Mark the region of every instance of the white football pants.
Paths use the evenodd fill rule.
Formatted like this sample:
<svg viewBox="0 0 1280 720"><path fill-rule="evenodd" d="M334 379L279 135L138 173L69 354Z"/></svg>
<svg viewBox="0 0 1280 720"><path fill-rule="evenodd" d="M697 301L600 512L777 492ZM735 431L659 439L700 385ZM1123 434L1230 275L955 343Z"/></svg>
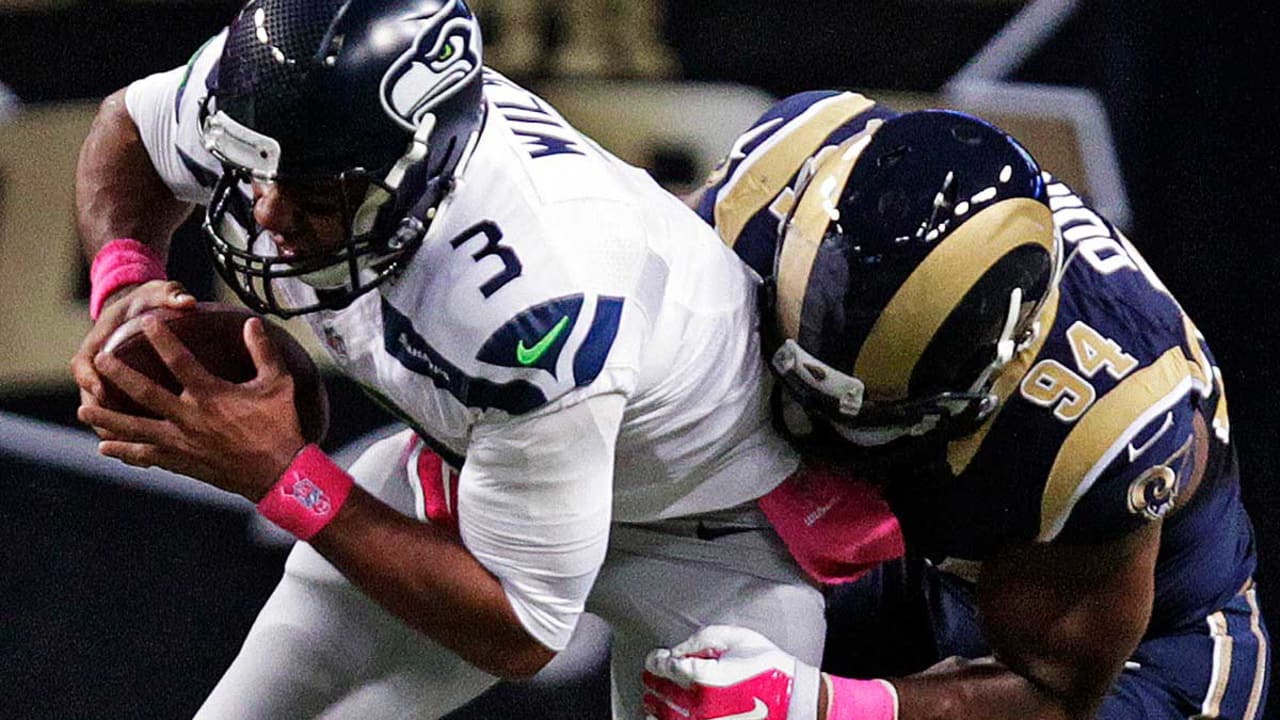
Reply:
<svg viewBox="0 0 1280 720"><path fill-rule="evenodd" d="M358 718L362 720L437 718L472 700L497 680L410 628L362 594L306 543L297 543L288 558L283 578L259 614L238 656L196 715L197 720L276 720L284 718ZM742 625L767 634L776 644L813 666L820 664L825 628L823 597L796 566L759 511L751 507L653 524L613 526L607 558L588 600L588 609L612 626L612 687L615 718L640 719L642 659L650 649L679 643L702 626L720 623ZM407 515L414 515L414 499L401 458L410 434L402 432L372 445L349 470L362 487Z"/></svg>

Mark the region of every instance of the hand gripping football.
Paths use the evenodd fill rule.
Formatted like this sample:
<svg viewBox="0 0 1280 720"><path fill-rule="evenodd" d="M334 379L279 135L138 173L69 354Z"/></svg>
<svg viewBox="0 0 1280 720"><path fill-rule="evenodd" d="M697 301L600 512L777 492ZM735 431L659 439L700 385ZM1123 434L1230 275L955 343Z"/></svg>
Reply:
<svg viewBox="0 0 1280 720"><path fill-rule="evenodd" d="M233 383L243 383L255 377L256 369L243 339L243 323L256 314L244 308L223 303L203 302L190 311L159 308L145 312L121 325L106 342L102 351L112 354L133 369L147 376L171 392L180 393L183 389L152 347L141 328L142 317L150 315L158 317L184 344L209 373ZM263 318L265 328L294 382L295 402L303 435L308 442L320 443L327 431L329 419L328 396L318 369L306 350L281 326ZM104 378L104 407L137 416L152 416Z"/></svg>

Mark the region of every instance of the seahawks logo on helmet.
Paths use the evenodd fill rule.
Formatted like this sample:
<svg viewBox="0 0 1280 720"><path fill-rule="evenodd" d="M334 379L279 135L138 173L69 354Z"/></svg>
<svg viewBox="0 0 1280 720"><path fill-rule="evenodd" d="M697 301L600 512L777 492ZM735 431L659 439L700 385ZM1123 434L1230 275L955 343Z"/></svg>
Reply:
<svg viewBox="0 0 1280 720"><path fill-rule="evenodd" d="M466 81L481 71L481 35L476 19L460 0L452 0L434 14L409 19L422 24L413 43L391 66L382 79L381 96L384 111L407 130L416 130L425 115L440 103L453 95L466 85Z"/></svg>

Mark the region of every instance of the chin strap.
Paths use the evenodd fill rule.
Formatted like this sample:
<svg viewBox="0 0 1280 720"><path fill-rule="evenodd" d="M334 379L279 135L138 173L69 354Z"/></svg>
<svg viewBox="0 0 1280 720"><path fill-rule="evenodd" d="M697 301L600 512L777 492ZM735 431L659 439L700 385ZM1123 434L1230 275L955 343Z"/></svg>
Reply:
<svg viewBox="0 0 1280 720"><path fill-rule="evenodd" d="M771 361L773 367L783 378L795 378L812 390L823 396L837 400L840 415L855 417L862 411L865 387L861 380L836 370L806 351L793 339L786 339L775 352Z"/></svg>
<svg viewBox="0 0 1280 720"><path fill-rule="evenodd" d="M908 426L886 426L859 428L849 428L833 422L832 427L837 434L854 444L863 447L878 447L905 437L919 437L933 430L938 424L938 415L925 416L919 423Z"/></svg>
<svg viewBox="0 0 1280 720"><path fill-rule="evenodd" d="M988 392L995 378L1022 348L1027 347L1039 331L1038 323L1031 323L1029 338L1018 338L1023 302L1023 290L1015 287L1010 293L1006 317L995 347L995 356L963 394L938 398L938 412L927 412L914 423L858 426L845 425L833 419L831 425L836 432L851 443L861 446L880 446L904 437L917 437L932 432L947 421L959 419L962 424L982 421L996 409L999 400ZM793 339L785 339L771 357L771 365L785 383L802 386L810 395L830 400L839 416L852 421L869 409L865 399L865 384L858 378L839 371L809 353ZM784 398L779 409L782 421L787 430L797 437L805 437L812 432L812 423L797 416L806 414L802 402Z"/></svg>
<svg viewBox="0 0 1280 720"><path fill-rule="evenodd" d="M352 226L352 235L358 237L372 232L379 212L399 188L410 168L426 159L430 148L430 137L436 125L436 118L434 114L426 114L414 133L409 148L395 163L381 183L373 183L368 190L364 199L357 211Z"/></svg>
<svg viewBox="0 0 1280 720"><path fill-rule="evenodd" d="M872 447L883 445L904 437L925 435L940 425L943 415L952 416L963 414L964 407L955 410L947 409L925 414L917 421L910 424L892 424L855 426L843 424L839 419L856 420L867 408L864 398L865 386L860 379L836 370L804 350L794 339L787 339L779 347L771 361L773 367L786 383L802 385L809 397L830 399L835 407L834 417L830 419L830 425L842 437L855 445ZM787 430L797 437L804 437L812 432L812 423L799 421L796 416L805 413L803 401L784 398L779 409L782 421ZM979 413L984 415L993 404L985 402ZM954 401L969 403L969 398Z"/></svg>

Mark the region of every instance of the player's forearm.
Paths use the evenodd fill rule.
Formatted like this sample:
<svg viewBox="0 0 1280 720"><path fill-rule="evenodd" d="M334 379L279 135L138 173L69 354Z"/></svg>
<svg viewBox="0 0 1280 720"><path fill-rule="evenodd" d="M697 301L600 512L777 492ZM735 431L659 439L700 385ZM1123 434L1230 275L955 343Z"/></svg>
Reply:
<svg viewBox="0 0 1280 720"><path fill-rule="evenodd" d="M501 585L464 547L437 529L404 516L355 487L335 520L311 540L312 545L365 593L407 623L482 670L503 678L528 678L539 670L555 655L526 632L509 604Z"/></svg>
<svg viewBox="0 0 1280 720"><path fill-rule="evenodd" d="M191 206L175 198L153 167L136 127L125 106L125 91L121 90L107 97L102 103L79 154L75 178L78 227L87 257L93 257L107 242L120 237L130 237L154 249L160 258L166 257L170 235L190 214Z"/></svg>
<svg viewBox="0 0 1280 720"><path fill-rule="evenodd" d="M1059 695L993 661L953 661L947 661L924 673L892 681L899 694L899 720L957 720L978 717L994 720L1081 720L1091 717L1102 697L1091 694L1072 698Z"/></svg>
<svg viewBox="0 0 1280 720"><path fill-rule="evenodd" d="M1029 543L1004 547L985 562L977 590L979 612L988 642L1002 662L944 662L924 673L898 681L901 720L944 720L975 717L1071 720L1091 718L1145 633L1152 607L1154 567L1159 545L1159 525L1153 524L1104 545L1061 545Z"/></svg>

